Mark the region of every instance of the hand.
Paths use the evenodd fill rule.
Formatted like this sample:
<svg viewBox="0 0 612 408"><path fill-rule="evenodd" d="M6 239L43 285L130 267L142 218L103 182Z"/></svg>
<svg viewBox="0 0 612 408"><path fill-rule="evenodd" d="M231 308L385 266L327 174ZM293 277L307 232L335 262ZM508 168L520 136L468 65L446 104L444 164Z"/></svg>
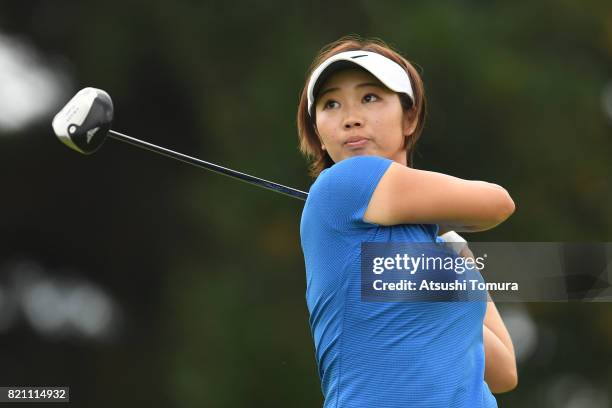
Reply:
<svg viewBox="0 0 612 408"><path fill-rule="evenodd" d="M461 256L467 259L474 259L474 257L473 252L472 252L467 244L466 242L466 244L462 249L459 254Z"/></svg>

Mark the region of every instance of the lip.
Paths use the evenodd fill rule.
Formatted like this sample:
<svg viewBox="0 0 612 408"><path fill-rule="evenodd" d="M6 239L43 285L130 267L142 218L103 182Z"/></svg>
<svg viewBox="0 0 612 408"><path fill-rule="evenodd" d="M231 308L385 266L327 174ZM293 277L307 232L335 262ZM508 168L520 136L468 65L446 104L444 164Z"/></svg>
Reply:
<svg viewBox="0 0 612 408"><path fill-rule="evenodd" d="M362 146L368 142L368 139L363 137L359 137L355 136L356 137L351 137L346 140L345 145L348 147L358 147Z"/></svg>

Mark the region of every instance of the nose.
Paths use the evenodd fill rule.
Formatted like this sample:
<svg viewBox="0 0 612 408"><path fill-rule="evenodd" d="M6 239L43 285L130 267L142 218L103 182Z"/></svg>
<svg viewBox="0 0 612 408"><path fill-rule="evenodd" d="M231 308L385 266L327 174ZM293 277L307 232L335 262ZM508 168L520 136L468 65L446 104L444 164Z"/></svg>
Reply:
<svg viewBox="0 0 612 408"><path fill-rule="evenodd" d="M344 120L343 127L346 129L350 129L355 127L359 127L358 128L363 126L363 120L359 117L354 114L348 114Z"/></svg>
<svg viewBox="0 0 612 408"><path fill-rule="evenodd" d="M346 129L350 129L354 127L360 127L362 126L362 122L360 120L356 119L347 119L344 124L344 128Z"/></svg>
<svg viewBox="0 0 612 408"><path fill-rule="evenodd" d="M343 128L346 130L354 128L360 128L364 126L364 118L363 113L359 104L355 104L348 102L344 108Z"/></svg>

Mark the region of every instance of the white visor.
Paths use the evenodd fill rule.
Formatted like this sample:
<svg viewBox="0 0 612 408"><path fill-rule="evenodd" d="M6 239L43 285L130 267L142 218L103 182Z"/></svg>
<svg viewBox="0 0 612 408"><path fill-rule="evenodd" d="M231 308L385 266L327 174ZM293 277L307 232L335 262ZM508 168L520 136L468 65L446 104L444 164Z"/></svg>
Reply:
<svg viewBox="0 0 612 408"><path fill-rule="evenodd" d="M400 65L388 58L380 54L367 51L356 50L343 52L332 56L319 65L313 72L310 78L307 91L309 115L312 117L313 108L316 95L320 87L329 76L333 72L339 69L349 67L354 64L363 68L379 80L387 87L395 92L404 93L409 96L412 101L414 101L413 91L409 77L406 71Z"/></svg>

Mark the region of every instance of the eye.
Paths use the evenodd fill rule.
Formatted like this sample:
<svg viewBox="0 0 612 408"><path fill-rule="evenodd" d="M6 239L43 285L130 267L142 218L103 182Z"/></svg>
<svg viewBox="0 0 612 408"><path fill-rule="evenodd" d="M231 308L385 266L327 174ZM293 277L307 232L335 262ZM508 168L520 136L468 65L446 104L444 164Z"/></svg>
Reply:
<svg viewBox="0 0 612 408"><path fill-rule="evenodd" d="M372 93L368 93L370 94L366 94L363 98L363 100L367 102L371 102L375 101L379 99L378 96Z"/></svg>
<svg viewBox="0 0 612 408"><path fill-rule="evenodd" d="M335 104L337 104L339 103L333 100L329 100L324 103L323 107L324 111L326 109L335 107L334 103Z"/></svg>

